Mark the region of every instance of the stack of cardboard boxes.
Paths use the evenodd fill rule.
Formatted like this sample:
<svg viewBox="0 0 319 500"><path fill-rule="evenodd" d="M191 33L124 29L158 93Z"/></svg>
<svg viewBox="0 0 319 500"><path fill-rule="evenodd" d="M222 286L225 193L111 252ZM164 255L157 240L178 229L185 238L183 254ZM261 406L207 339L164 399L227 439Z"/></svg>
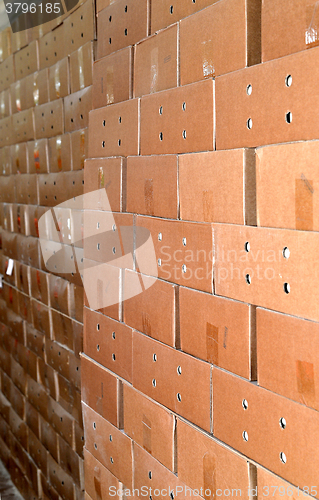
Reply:
<svg viewBox="0 0 319 500"><path fill-rule="evenodd" d="M0 207L1 240L0 297L1 335L0 358L0 456L25 499L79 499L84 497L83 456L83 430L81 404L80 354L83 340L83 288L81 278L68 267L48 266L43 251L45 244L52 253L52 246L63 232L63 219L58 210L51 208L83 193L83 169L87 151L87 135L88 113L91 108L92 80L92 69L95 50L95 4L88 0L55 21L15 33L9 28L1 33L0 94L1 109L0 132L1 150ZM57 226L47 224L44 215L53 216ZM73 213L70 227L78 222Z"/></svg>

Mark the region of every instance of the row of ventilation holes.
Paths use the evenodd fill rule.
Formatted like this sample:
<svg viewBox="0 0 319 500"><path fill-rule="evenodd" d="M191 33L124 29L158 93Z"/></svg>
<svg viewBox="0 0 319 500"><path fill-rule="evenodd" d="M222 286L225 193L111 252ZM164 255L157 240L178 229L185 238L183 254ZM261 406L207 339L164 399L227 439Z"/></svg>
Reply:
<svg viewBox="0 0 319 500"><path fill-rule="evenodd" d="M116 334L114 330L112 333L112 339L115 340L116 336ZM114 361L116 360L116 356L115 353L112 353L112 360ZM100 331L100 325L101 324L97 323L97 331ZM98 344L97 344L97 350L99 353L100 349L100 345Z"/></svg>
<svg viewBox="0 0 319 500"><path fill-rule="evenodd" d="M126 36L128 35L128 31L126 27L124 30L124 35ZM128 10L127 4L124 9L125 14L126 12L127 14ZM110 15L109 18L109 22L112 22L112 15ZM110 36L109 40L109 44L113 43L112 42L112 38Z"/></svg>
<svg viewBox="0 0 319 500"><path fill-rule="evenodd" d="M283 417L279 419L279 424L280 428L284 430L286 427L287 423L285 418ZM280 452L279 456L282 463L284 464L287 462L287 458L284 452ZM245 411L248 409L248 401L245 399L243 399L242 402L242 406ZM248 435L247 431L243 431L242 436L244 441L247 442L248 440Z"/></svg>
<svg viewBox="0 0 319 500"><path fill-rule="evenodd" d="M292 77L289 73L289 75L287 75L285 79L285 83L286 87L290 87L292 84ZM288 111L285 116L286 121L289 125L292 121L292 113L289 111ZM250 83L246 88L246 92L249 97L252 93L252 86ZM248 129L251 130L253 125L252 119L250 118L249 118L246 123Z"/></svg>
<svg viewBox="0 0 319 500"><path fill-rule="evenodd" d="M183 264L182 267L182 272L186 274L187 268L186 264ZM183 246L186 246L187 242L187 240L185 236L184 238L183 236L182 241ZM162 241L163 236L161 232L159 233L158 234L158 240L161 241ZM161 267L162 262L160 258L158 260L158 266Z"/></svg>
<svg viewBox="0 0 319 500"><path fill-rule="evenodd" d="M114 223L112 226L112 230L115 231L116 231L116 226ZM115 254L116 252L116 247L113 247L112 249L112 253ZM97 229L100 229L100 224L101 223L97 222ZM100 250L100 243L98 243L97 246L97 250Z"/></svg>
<svg viewBox="0 0 319 500"><path fill-rule="evenodd" d="M183 139L186 139L187 135L186 130L183 130L182 135ZM185 111L186 111L186 102L183 102L182 106L182 110ZM160 106L159 110L159 114L162 115L163 115L163 106ZM160 132L159 137L160 141L163 141L163 134L164 133Z"/></svg>
<svg viewBox="0 0 319 500"><path fill-rule="evenodd" d="M106 125L106 120L103 120L102 122L102 126L105 127ZM122 122L122 120L121 115L118 120L119 122L120 125ZM118 146L121 146L121 139L119 139L118 142ZM102 141L102 146L104 149L105 145L105 141Z"/></svg>
<svg viewBox="0 0 319 500"><path fill-rule="evenodd" d="M182 369L180 365L177 368L177 374L180 375L181 375L182 371ZM176 393L178 394L176 396L178 401L181 402L182 398L180 393ZM153 361L156 362L157 360L157 355L155 352L153 355ZM152 382L153 387L156 387L156 379L153 379Z"/></svg>
<svg viewBox="0 0 319 500"><path fill-rule="evenodd" d="M284 247L282 252L283 256L285 259L289 259L290 255L290 251L288 247ZM283 289L286 294L289 294L290 292L290 284L286 282L285 282L283 286ZM245 279L247 284L250 285L251 283L251 278L250 274L246 274ZM245 250L248 254L250 251L250 244L251 243L247 242L245 244Z"/></svg>

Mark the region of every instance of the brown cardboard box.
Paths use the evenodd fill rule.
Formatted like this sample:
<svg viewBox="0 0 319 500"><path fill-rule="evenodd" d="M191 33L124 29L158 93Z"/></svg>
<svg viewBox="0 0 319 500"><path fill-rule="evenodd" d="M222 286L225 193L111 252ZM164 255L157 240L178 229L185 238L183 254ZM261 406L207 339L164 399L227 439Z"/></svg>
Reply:
<svg viewBox="0 0 319 500"><path fill-rule="evenodd" d="M141 272L169 281L182 285L206 291L212 293L213 246L211 224L188 223L181 221L174 221L150 217L136 216L136 226L148 230L151 236L155 250L155 254L157 265L157 270L153 263L154 255L151 259L143 253L143 247L139 254L139 246L143 244L144 232L140 228L140 231L136 236L136 258Z"/></svg>
<svg viewBox="0 0 319 500"><path fill-rule="evenodd" d="M11 152L11 146L6 146L0 151L0 156L2 164L2 175L6 175L6 176L17 173L16 168L16 163L14 163Z"/></svg>
<svg viewBox="0 0 319 500"><path fill-rule="evenodd" d="M305 51L218 77L215 82L216 88L216 149L231 149L241 147L251 147L288 142L318 139L318 128L314 112L319 104L316 70L319 58L319 47ZM311 95L311 107L309 101Z"/></svg>
<svg viewBox="0 0 319 500"><path fill-rule="evenodd" d="M113 491L116 492L120 490L120 483L116 477L85 449L84 450L85 483L86 497L87 499L98 500L107 500L109 497L109 491ZM120 500L120 496L115 493L114 497L116 500Z"/></svg>
<svg viewBox="0 0 319 500"><path fill-rule="evenodd" d="M171 155L162 155L160 156L136 156L128 157L127 162L127 211L142 214L177 219L179 210L178 189L178 157ZM194 185L194 178L191 183Z"/></svg>
<svg viewBox="0 0 319 500"><path fill-rule="evenodd" d="M67 171L71 170L72 166L71 147L70 134L65 134L53 137L48 140L48 148L49 170L51 172L56 172Z"/></svg>
<svg viewBox="0 0 319 500"><path fill-rule="evenodd" d="M39 53L40 69L47 68L54 65L58 61L62 59L67 55L65 39L66 33L65 35L66 30L64 25L62 24L53 31L50 31L39 39Z"/></svg>
<svg viewBox="0 0 319 500"><path fill-rule="evenodd" d="M24 81L26 85L26 108L40 105L49 102L48 79L48 72L47 68L37 72L26 77Z"/></svg>
<svg viewBox="0 0 319 500"><path fill-rule="evenodd" d="M27 204L38 205L38 178L37 174L23 174L16 176L15 181L16 187L16 197L18 203Z"/></svg>
<svg viewBox="0 0 319 500"><path fill-rule="evenodd" d="M12 175L10 176L1 176L0 179L1 190L0 191L0 199L1 203L6 203L15 202L16 200L15 186L17 185L18 177Z"/></svg>
<svg viewBox="0 0 319 500"><path fill-rule="evenodd" d="M3 148L3 147L8 146L12 144L15 136L14 134L13 125L13 118L14 117L10 116L1 120L0 121L0 147Z"/></svg>
<svg viewBox="0 0 319 500"><path fill-rule="evenodd" d="M133 92L132 86L133 80L133 48L130 46L116 52L100 59L94 62L93 67L93 93L92 97L93 103L93 109L128 100L132 98Z"/></svg>
<svg viewBox="0 0 319 500"><path fill-rule="evenodd" d="M18 143L27 141L31 140L35 138L35 130L36 132L35 123L35 116L33 113L33 108L17 113L12 116L12 128L13 134L12 132L13 141Z"/></svg>
<svg viewBox="0 0 319 500"><path fill-rule="evenodd" d="M125 211L125 206L126 162L125 158L119 157L115 158L94 159L85 161L84 178L84 193L88 193L94 191L98 191L94 199L85 201L85 208L95 210L109 210L110 207L113 212ZM108 204L104 196L104 188L106 191Z"/></svg>
<svg viewBox="0 0 319 500"><path fill-rule="evenodd" d="M11 146L11 151L12 163L13 173L27 173L28 164L27 163L27 150L26 143L20 143Z"/></svg>
<svg viewBox="0 0 319 500"><path fill-rule="evenodd" d="M75 172L63 172L63 176L61 173L43 174L38 174L39 192L39 204L43 206L55 206L66 201L71 197L78 196L83 193L83 171L77 171Z"/></svg>
<svg viewBox="0 0 319 500"><path fill-rule="evenodd" d="M214 225L215 266L214 271L215 294L221 295L282 312L318 321L319 317L316 306L318 298L317 293L318 266L315 249L318 243L318 233L300 231L247 227L231 225Z"/></svg>
<svg viewBox="0 0 319 500"><path fill-rule="evenodd" d="M0 55L0 62L2 62L10 56L12 52L11 45L11 40L12 32L11 27L9 27L2 30L0 35L1 39L0 46L1 44Z"/></svg>
<svg viewBox="0 0 319 500"><path fill-rule="evenodd" d="M139 155L139 129L140 99L133 99L127 101L91 111L89 114L89 157L94 158L99 157Z"/></svg>
<svg viewBox="0 0 319 500"><path fill-rule="evenodd" d="M16 31L11 34L12 53L14 53L18 51L22 48L24 47L31 41L30 36L30 31L28 30L23 29L22 25L24 16L21 17L19 16L14 23L14 28L16 28Z"/></svg>
<svg viewBox="0 0 319 500"><path fill-rule="evenodd" d="M135 441L134 442L141 446L150 454L171 471L175 471L175 465L174 461L175 453L174 447L175 419L172 413L146 397L128 385L124 383L124 432Z"/></svg>
<svg viewBox="0 0 319 500"><path fill-rule="evenodd" d="M271 473L258 465L257 470L257 482L258 494L264 497L271 493L275 500L283 499L288 500L291 496L295 497L300 495L301 493L300 489L293 486L289 483L283 480L282 478ZM317 486L311 486L313 487L308 487L308 491L312 493L312 495L316 495L317 490ZM308 496L306 492L307 487L306 485L304 490L301 495L310 500L311 497Z"/></svg>
<svg viewBox="0 0 319 500"><path fill-rule="evenodd" d="M256 225L256 187L255 154L254 150L239 150L219 151L181 155L179 159L179 182L181 219L187 220L211 222L221 222L239 224Z"/></svg>
<svg viewBox="0 0 319 500"><path fill-rule="evenodd" d="M81 375L82 385L81 389L82 401L115 426L121 428L123 423L122 420L122 403L120 399L121 393L120 381L111 373L84 355L81 356Z"/></svg>
<svg viewBox="0 0 319 500"><path fill-rule="evenodd" d="M70 92L70 83L69 64L68 57L66 57L58 61L52 66L48 68L49 80L49 93L50 101L61 98L62 97L66 97Z"/></svg>
<svg viewBox="0 0 319 500"><path fill-rule="evenodd" d="M253 306L246 304L181 287L179 293L180 334L181 350L248 379L256 379L256 352L255 311Z"/></svg>
<svg viewBox="0 0 319 500"><path fill-rule="evenodd" d="M217 496L223 496L221 492L227 491L233 491L233 495L237 497L237 492L241 491L240 497L249 498L248 491L251 486L251 466L246 459L222 444L212 437L177 418L177 445L178 477L186 484L192 488L202 490L204 498L208 499Z"/></svg>
<svg viewBox="0 0 319 500"><path fill-rule="evenodd" d="M61 312L66 315L68 315L69 305L68 307L69 293L69 282L61 277L50 274L49 277L49 287L50 303L51 307Z"/></svg>
<svg viewBox="0 0 319 500"><path fill-rule="evenodd" d="M95 42L90 41L83 45L77 50L71 53L69 60L70 62L70 73L71 93L74 93L84 88L92 85L92 73L94 58L95 46Z"/></svg>
<svg viewBox="0 0 319 500"><path fill-rule="evenodd" d="M9 88L12 83L15 82L15 72L14 55L10 55L4 62L0 63L0 91L2 91Z"/></svg>
<svg viewBox="0 0 319 500"><path fill-rule="evenodd" d="M84 164L85 160L88 156L88 128L83 129L74 131L70 135L71 144L72 164L72 170L79 170L84 169Z"/></svg>
<svg viewBox="0 0 319 500"><path fill-rule="evenodd" d="M124 322L128 325L137 330L170 346L174 347L178 341L178 333L177 329L178 319L177 315L178 307L178 292L177 287L161 280L154 280L153 278L142 276L134 271L125 270L124 279L123 304L124 312ZM141 285L143 282L144 290L137 295L135 294Z"/></svg>
<svg viewBox="0 0 319 500"><path fill-rule="evenodd" d="M214 80L209 80L178 88L142 97L141 102L141 155L160 154L176 154L197 151L205 151L214 149Z"/></svg>
<svg viewBox="0 0 319 500"><path fill-rule="evenodd" d="M48 139L40 139L36 141L32 141L27 143L27 148L29 171L30 174L37 173L48 173Z"/></svg>
<svg viewBox="0 0 319 500"><path fill-rule="evenodd" d="M27 109L27 96L26 94L27 90L26 85L26 77L25 79L19 80L15 82L10 85L10 89L12 108L12 114L18 113L19 111ZM5 92L7 91L2 91Z"/></svg>
<svg viewBox="0 0 319 500"><path fill-rule="evenodd" d="M41 105L34 108L35 128L35 134L37 139L53 137L64 132L64 125L63 120L64 116L63 109L63 99L58 100Z"/></svg>
<svg viewBox="0 0 319 500"><path fill-rule="evenodd" d="M131 439L110 423L83 403L83 413L85 440L87 450L104 466L128 488L132 488L132 443Z"/></svg>
<svg viewBox="0 0 319 500"><path fill-rule="evenodd" d="M61 466L57 464L50 454L48 454L48 475L50 482L62 498L65 500L71 499L73 495L74 481L72 477L67 473L63 470Z"/></svg>
<svg viewBox="0 0 319 500"><path fill-rule="evenodd" d="M318 342L319 324L302 319L257 308L257 336L258 348L257 355L258 377L258 384L263 387L288 398L318 410L319 405L315 391L318 363L316 346Z"/></svg>
<svg viewBox="0 0 319 500"><path fill-rule="evenodd" d="M85 354L126 380L132 383L132 329L125 325L107 317L97 312L85 308L84 313L84 352Z"/></svg>
<svg viewBox="0 0 319 500"><path fill-rule="evenodd" d="M14 54L14 60L16 75L17 80L21 79L35 72L39 69L39 53L38 42L39 41L35 40L31 42L30 41L29 45L22 49L18 52Z"/></svg>
<svg viewBox="0 0 319 500"><path fill-rule="evenodd" d="M63 25L64 29L64 35L66 55L69 55L76 50L77 50L82 46L96 38L95 17L95 5L92 0L88 0L66 18Z"/></svg>
<svg viewBox="0 0 319 500"><path fill-rule="evenodd" d="M238 377L214 367L213 372L213 397L214 435L246 456L299 487L306 485L315 485L316 481L319 459L316 438L318 434L318 412L268 391ZM305 441L303 447L295 446L301 435L311 435L313 439ZM312 461L308 460L309 455L313 456Z"/></svg>
<svg viewBox="0 0 319 500"><path fill-rule="evenodd" d="M20 233L25 235L29 235L30 233L29 218L29 206L27 205L22 205L14 204L12 207L13 228L14 232ZM4 214L4 222L6 222L5 218L7 214Z"/></svg>
<svg viewBox="0 0 319 500"><path fill-rule="evenodd" d="M144 40L134 46L134 96L138 97L178 86L179 66L178 37L178 25L176 24L164 30L163 30Z"/></svg>
<svg viewBox="0 0 319 500"><path fill-rule="evenodd" d="M207 363L194 358L186 354L164 345L137 332L133 332L133 387L190 421L210 432L211 425L210 418L211 410L210 406L211 396L211 366Z"/></svg>
<svg viewBox="0 0 319 500"><path fill-rule="evenodd" d="M1 119L10 116L11 112L11 100L10 89L6 89L0 93L0 117Z"/></svg>
<svg viewBox="0 0 319 500"><path fill-rule="evenodd" d="M267 0L262 3L262 60L263 62L278 58L313 47L318 45L318 12L315 3L309 2L305 0L295 0L290 4L290 8L286 9L284 3L278 2L274 0ZM286 29L289 25L289 30Z"/></svg>
<svg viewBox="0 0 319 500"><path fill-rule="evenodd" d="M138 42L149 35L149 27L150 21L149 4L149 0L118 0L99 12L97 16L97 30L99 34L97 46L97 57L99 59L125 47L132 45Z"/></svg>
<svg viewBox="0 0 319 500"><path fill-rule="evenodd" d="M151 32L153 33L170 25L216 2L218 0L198 0L195 2L192 0L152 0L151 5Z"/></svg>
<svg viewBox="0 0 319 500"><path fill-rule="evenodd" d="M69 132L87 127L89 118L89 112L92 108L92 86L79 91L64 98L64 107L65 127L65 131Z"/></svg>
<svg viewBox="0 0 319 500"><path fill-rule="evenodd" d="M316 191L319 179L316 170L313 165L319 148L319 141L309 141L259 148L256 151L257 206L257 221L259 226L285 228L315 231L319 231L319 221L316 216L317 212L316 206L318 202L316 198ZM271 207L269 202L271 199Z"/></svg>
<svg viewBox="0 0 319 500"><path fill-rule="evenodd" d="M181 85L227 73L256 64L261 63L261 42L260 35L261 13L261 1L251 0L223 0L187 18L180 23L180 65Z"/></svg>

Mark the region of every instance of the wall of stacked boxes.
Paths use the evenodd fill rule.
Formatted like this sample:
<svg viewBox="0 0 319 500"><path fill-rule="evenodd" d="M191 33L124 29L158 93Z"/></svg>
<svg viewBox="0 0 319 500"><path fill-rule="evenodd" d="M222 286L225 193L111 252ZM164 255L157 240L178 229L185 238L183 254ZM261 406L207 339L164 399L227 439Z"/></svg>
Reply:
<svg viewBox="0 0 319 500"><path fill-rule="evenodd" d="M83 341L83 286L79 276L71 272L62 274L50 272L44 264L39 238L40 217L56 205L83 193L83 177L84 160L87 155L87 136L88 114L91 108L92 71L96 39L95 5L91 0L87 0L67 15L38 27L15 33L9 28L1 33L2 61L0 65L0 98L1 104L0 139L1 175L0 179L1 249L0 319L1 323L0 364L1 381L0 404L0 456L25 499L83 498L84 481L83 472L83 428L81 406L80 354ZM59 214L55 221L60 228Z"/></svg>
<svg viewBox="0 0 319 500"><path fill-rule="evenodd" d="M319 59L318 8L304 0L292 0L288 6L279 0L96 0L97 38L95 63L93 7L88 0L56 27L6 58L0 65L2 80L0 136L2 143L1 212L3 269L1 305L1 456L25 498L104 500L111 497L181 498L252 497L319 497L318 471L319 461L318 366L319 322L316 195L319 179L315 163L319 150L317 63ZM61 233L77 244L65 251L69 261L80 254L83 271L60 275L45 268L38 238L38 219L50 208L79 197L84 200L84 212L76 204L67 217L57 208L49 212L57 225L47 239L61 243ZM84 475L82 458L84 426Z"/></svg>

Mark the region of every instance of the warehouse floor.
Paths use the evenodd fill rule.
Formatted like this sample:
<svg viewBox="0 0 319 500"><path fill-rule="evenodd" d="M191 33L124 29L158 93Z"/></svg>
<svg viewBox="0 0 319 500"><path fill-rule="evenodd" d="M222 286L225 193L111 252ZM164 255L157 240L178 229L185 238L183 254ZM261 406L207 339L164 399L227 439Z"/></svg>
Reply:
<svg viewBox="0 0 319 500"><path fill-rule="evenodd" d="M1 500L23 500L23 498L18 491L12 482L9 474L5 468L1 461L0 462L0 496Z"/></svg>

